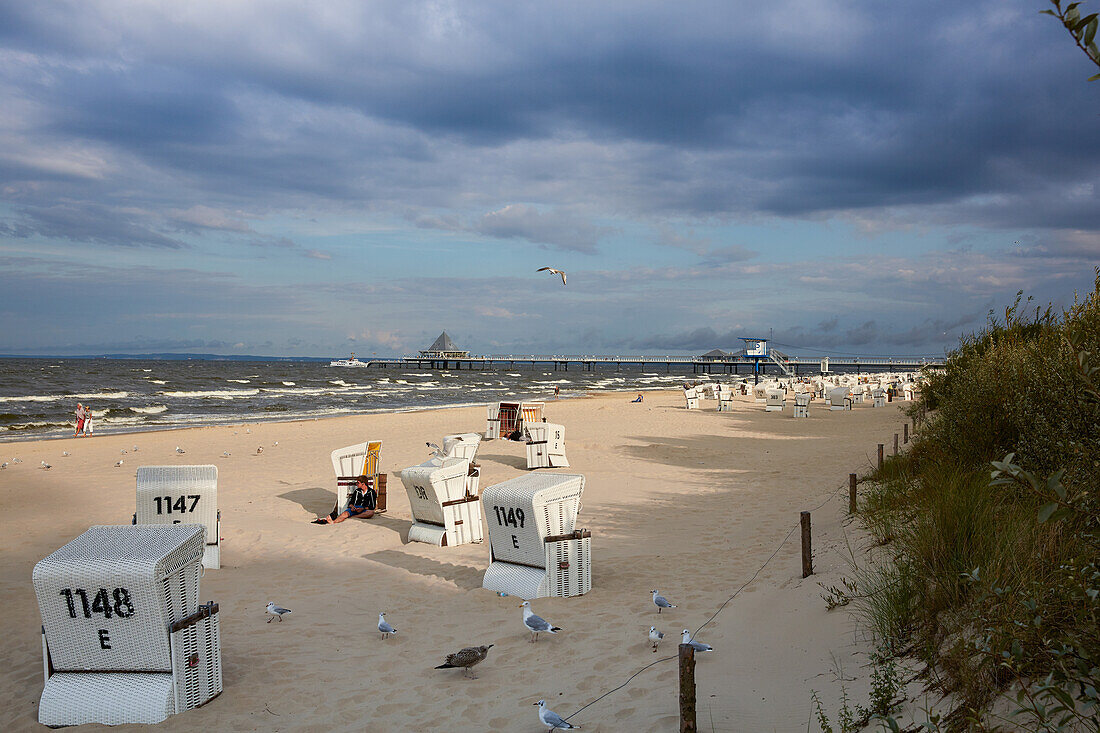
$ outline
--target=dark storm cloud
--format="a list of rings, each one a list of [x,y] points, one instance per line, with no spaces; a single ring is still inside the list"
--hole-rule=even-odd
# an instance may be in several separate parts
[[[573,194],[557,191],[554,198],[614,202],[634,213],[665,209],[693,215],[765,212],[788,216],[888,206],[935,206],[942,221],[985,220],[1012,213],[1018,226],[1100,227],[1098,207],[1058,196],[1059,186],[1100,182],[1092,162],[1100,151],[1100,127],[1079,125],[1099,111],[1082,78],[1086,71],[1055,23],[1003,4],[937,2],[874,8],[840,3],[811,8],[776,3],[747,12],[737,5],[639,3],[628,13],[578,2],[567,9],[497,3],[445,7],[398,3],[342,8],[340,24],[291,4],[266,7],[263,18],[244,12],[207,23],[201,5],[191,21],[172,24],[154,8],[134,8],[130,19],[90,4],[7,6],[5,43],[53,59],[38,81],[16,83],[45,110],[41,135],[97,140],[132,153],[160,171],[183,173],[189,183],[225,199],[250,192],[424,204],[435,186],[423,173],[476,186],[491,199],[483,212],[532,198],[543,182],[523,175],[524,159],[477,159],[475,153],[527,139],[553,146],[579,139],[623,148],[617,162],[629,184],[610,192],[596,182],[579,182]],[[580,153],[562,150],[558,176],[567,178]],[[490,182],[505,167],[516,186],[509,195]],[[1010,196],[1010,204],[978,200],[982,196]],[[584,250],[595,240],[566,236]]]

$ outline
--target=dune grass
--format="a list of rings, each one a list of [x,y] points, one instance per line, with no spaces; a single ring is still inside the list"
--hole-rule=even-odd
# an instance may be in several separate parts
[[[950,353],[945,370],[930,377],[911,414],[923,416],[913,447],[864,477],[858,515],[877,546],[876,561],[855,569],[853,604],[880,640],[894,650],[905,650],[924,662],[929,685],[949,695],[955,709],[935,726],[949,731],[991,727],[990,706],[1000,696],[1010,694],[1016,710],[1015,723],[1034,730],[1098,730],[1100,721],[1100,465],[1100,269],[1094,291],[1062,314],[1018,302]]]

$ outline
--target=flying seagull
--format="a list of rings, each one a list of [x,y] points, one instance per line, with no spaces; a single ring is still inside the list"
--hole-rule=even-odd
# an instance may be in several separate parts
[[[379,614],[378,629],[382,635],[382,639],[386,639],[389,635],[397,633],[397,630],[385,620],[385,613],[383,612]]]
[[[281,623],[283,614],[291,613],[291,610],[277,606],[272,602],[268,602],[266,609],[266,612],[273,615],[268,619],[267,623],[269,623],[277,617]]]
[[[664,636],[663,632],[658,631],[654,626],[650,626],[648,637],[652,644],[654,653],[656,652],[659,644]]]
[[[539,272],[546,271],[550,273],[559,275],[562,278],[563,286],[566,285],[566,273],[557,269],[550,267],[543,267],[536,270]]]
[[[546,704],[545,700],[540,700],[533,704],[539,706],[538,717],[541,723],[547,726],[550,733],[555,729],[579,729],[580,727],[571,724],[567,722],[556,713],[546,708]]]
[[[562,629],[551,624],[542,618],[532,612],[529,601],[524,601],[520,607],[523,608],[523,622],[526,628],[533,633],[530,642],[537,642],[538,633],[543,632],[555,634]]]
[[[472,680],[477,678],[468,674],[470,668],[478,664],[485,659],[489,650],[495,645],[491,644],[486,646],[470,647],[464,648],[457,652],[447,655],[444,664],[435,667],[435,669],[445,669],[462,667],[464,676],[469,676]]]
[[[713,651],[713,646],[693,640],[691,633],[688,629],[682,629],[682,643],[690,645],[696,652],[706,652]]]
[[[658,608],[658,613],[660,613],[662,609],[669,608],[676,608],[677,606],[671,603],[664,597],[660,595],[658,590],[655,589],[650,591],[653,594],[652,599],[653,604]]]

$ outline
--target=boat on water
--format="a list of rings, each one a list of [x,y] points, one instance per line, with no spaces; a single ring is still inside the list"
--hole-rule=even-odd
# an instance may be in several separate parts
[[[331,361],[329,365],[331,367],[366,367],[370,364],[357,359],[354,353],[352,353],[350,359],[340,359]]]

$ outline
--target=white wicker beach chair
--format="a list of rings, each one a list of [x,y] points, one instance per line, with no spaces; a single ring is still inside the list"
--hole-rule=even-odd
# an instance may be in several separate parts
[[[454,457],[465,458],[471,461],[475,460],[476,454],[482,439],[481,435],[477,433],[464,433],[444,436],[442,447],[444,455],[448,457]]]
[[[808,408],[812,393],[806,392],[795,393],[795,401],[793,409],[793,416],[797,418],[809,417],[809,412]]]
[[[437,457],[419,465],[403,469],[400,475],[408,496],[413,520],[408,539],[438,546],[452,546],[483,541],[483,527],[478,490],[479,472],[469,459],[456,457]]]
[[[686,409],[691,410],[699,408],[699,394],[696,388],[685,389]]]
[[[553,467],[558,468],[570,466],[565,451],[564,426],[558,424],[544,423],[535,423],[526,427],[524,432],[527,436],[526,455],[528,469]]]
[[[765,410],[769,412],[782,411],[785,406],[785,393],[782,389],[776,388],[766,389]]]
[[[486,440],[493,440],[501,437],[500,430],[500,408],[499,404],[494,405],[487,405],[487,418],[485,435],[484,436]]]
[[[829,389],[826,394],[826,400],[829,405],[831,411],[848,410],[852,410],[852,400],[847,386],[842,386]]]
[[[39,723],[53,727],[84,724],[158,723],[172,715],[204,704],[223,691],[217,604],[198,605],[204,528],[195,524],[94,527],[37,563],[32,574],[42,620],[43,661],[45,684],[39,706]]]
[[[568,597],[587,593],[591,588],[591,561],[590,532],[575,527],[585,481],[582,475],[540,473],[524,475],[486,488],[482,495],[491,547],[490,563],[483,580],[483,587],[529,600],[549,596]]]
[[[202,562],[204,568],[220,569],[220,515],[217,490],[218,470],[215,465],[187,465],[183,466],[141,466],[136,471],[136,510],[133,520],[135,524],[201,524],[205,530],[205,547]]]
[[[874,388],[871,393],[872,403],[873,407],[885,407],[887,400],[886,391],[880,388]]]
[[[380,454],[382,441],[368,441],[332,451],[330,456],[337,483],[335,507],[331,515],[333,519],[347,509],[349,497],[358,477],[362,475],[377,478],[381,472]],[[385,506],[382,495],[383,490],[376,479],[375,488],[379,495],[378,512],[385,511]]]

